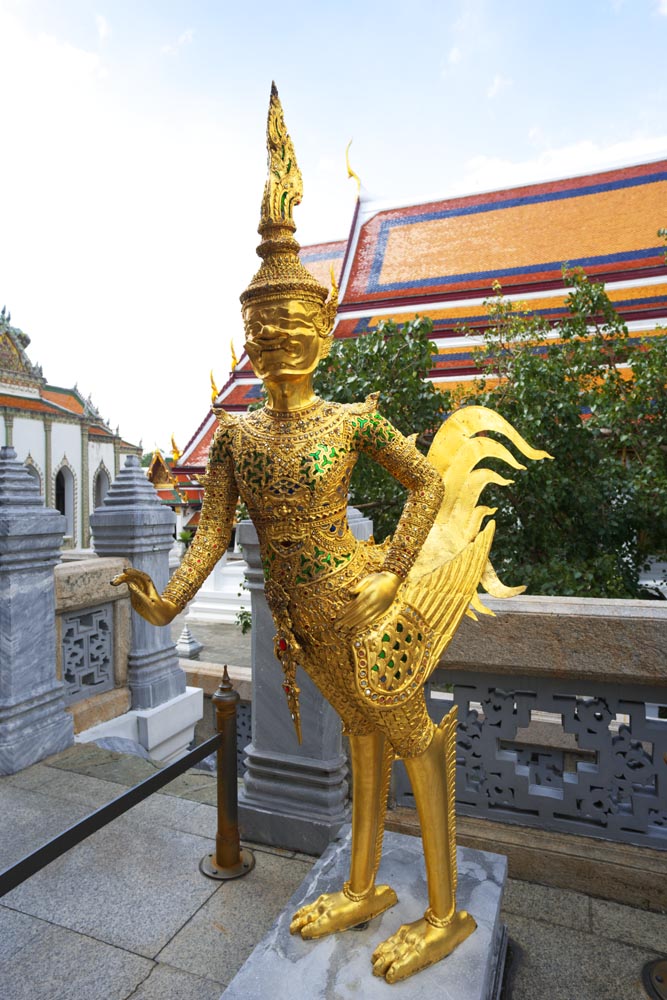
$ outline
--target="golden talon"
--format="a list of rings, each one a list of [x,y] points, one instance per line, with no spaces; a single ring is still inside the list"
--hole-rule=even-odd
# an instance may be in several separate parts
[[[344,891],[321,895],[314,902],[303,907],[295,913],[290,926],[290,933],[295,934],[300,933],[303,939],[310,940],[323,937],[329,934],[350,929],[378,916],[397,903],[396,892],[388,885],[375,886],[366,894],[353,899]]]
[[[426,916],[412,923],[401,926],[397,932],[378,946],[372,956],[373,974],[384,977],[388,983],[394,983],[410,976],[447,956],[476,929],[476,921],[465,911],[458,911],[450,918],[431,917],[439,923],[433,923]]]

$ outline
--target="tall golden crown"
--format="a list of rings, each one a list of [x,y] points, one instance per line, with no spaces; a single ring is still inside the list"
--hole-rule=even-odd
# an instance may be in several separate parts
[[[244,305],[254,300],[269,300],[289,296],[309,300],[324,306],[328,292],[302,264],[299,258],[300,247],[293,235],[297,229],[293,217],[293,208],[301,202],[303,191],[302,177],[296,159],[294,147],[285,125],[284,115],[275,83],[272,83],[267,125],[268,172],[261,205],[261,216],[258,231],[262,238],[256,252],[262,259],[261,266],[240,298]],[[325,307],[333,324],[337,302],[335,284],[330,302]]]

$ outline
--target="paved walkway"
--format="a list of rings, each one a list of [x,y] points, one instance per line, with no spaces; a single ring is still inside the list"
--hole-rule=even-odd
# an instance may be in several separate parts
[[[247,877],[222,884],[207,879],[198,870],[199,860],[212,850],[216,823],[214,778],[201,772],[188,772],[4,897],[0,906],[0,997],[11,1000],[216,1000],[305,876],[314,859],[291,852],[256,846],[256,867]],[[640,977],[644,962],[667,952],[667,917],[601,901],[576,893],[509,880],[503,912],[513,944],[513,957],[503,1000],[645,1000]],[[0,778],[0,867],[6,866],[155,770],[154,763],[87,745],[79,745],[13,776]]]
[[[185,612],[173,619],[171,626],[172,642],[177,643],[186,622],[192,635],[203,647],[198,658],[204,662],[226,664],[230,666],[251,667],[251,636],[250,631],[243,635],[238,625],[197,621],[187,621]]]

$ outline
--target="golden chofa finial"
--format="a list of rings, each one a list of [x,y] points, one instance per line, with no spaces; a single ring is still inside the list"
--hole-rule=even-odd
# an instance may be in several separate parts
[[[219,391],[217,387],[214,379],[213,370],[211,370],[210,373],[211,397],[211,402],[214,404],[216,401]]]
[[[172,454],[173,464],[176,465],[180,457],[181,453],[175,441],[175,436],[172,432],[171,440]]]
[[[235,351],[233,339],[230,341],[231,361],[231,370],[233,373],[238,365],[238,358]]]
[[[351,139],[348,144],[345,151],[346,165],[348,178],[354,178],[357,185],[357,195],[360,196],[361,181],[358,175],[351,167],[349,156],[349,151],[353,140]]]

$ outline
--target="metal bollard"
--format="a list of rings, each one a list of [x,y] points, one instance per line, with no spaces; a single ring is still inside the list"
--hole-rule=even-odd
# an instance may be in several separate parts
[[[236,718],[239,695],[233,689],[226,664],[220,686],[212,697],[215,708],[217,732],[222,734],[222,744],[217,753],[217,808],[218,822],[215,853],[206,855],[201,861],[199,867],[206,876],[219,880],[233,879],[246,874],[253,869],[255,862],[254,854],[249,850],[240,848],[238,820],[238,795],[236,753],[237,733]]]

